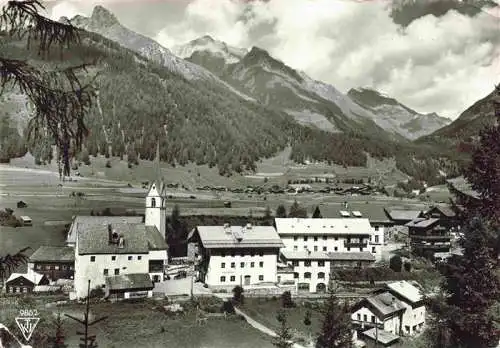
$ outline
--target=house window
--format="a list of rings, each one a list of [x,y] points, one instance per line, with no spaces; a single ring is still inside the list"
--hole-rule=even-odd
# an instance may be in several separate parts
[[[318,237],[316,235],[314,238],[314,241],[318,241]]]
[[[67,270],[67,265],[62,265],[62,270]]]
[[[244,262],[241,262],[240,265],[241,268],[244,268],[245,264]]]
[[[36,267],[36,269],[41,269],[42,268],[41,265],[37,264]]]
[[[142,256],[137,256],[137,259],[140,260],[142,259]]]
[[[112,256],[111,259],[113,261],[117,260],[116,259],[116,256]]]
[[[294,275],[294,279],[298,279],[299,277],[299,273],[295,272]]]
[[[156,202],[155,198],[152,198],[151,201],[151,207],[154,208],[156,207]]]
[[[59,270],[59,266],[57,265],[55,265],[55,270]]]
[[[410,326],[406,326],[405,324],[405,329],[406,333],[409,333],[410,331]]]
[[[95,262],[95,256],[91,256],[90,259],[91,262]],[[49,269],[48,267],[47,269]]]
[[[308,241],[308,237],[306,236],[304,237],[303,238],[304,241]]]
[[[128,256],[128,259],[129,261],[132,260],[132,256]]]
[[[233,252],[231,252],[231,257],[235,257],[235,253]]]
[[[375,226],[375,231],[379,231],[379,226]]]
[[[318,275],[318,279],[324,279],[325,277],[325,273],[323,272],[319,272]]]
[[[263,281],[264,280],[264,276],[263,275],[259,275],[259,281]]]
[[[367,315],[365,315],[367,314],[363,315],[363,321],[367,322]]]
[[[327,240],[327,236],[325,234],[325,237],[324,235],[322,239],[326,241]]]
[[[314,246],[314,251],[318,251],[318,246]]]
[[[114,274],[117,275],[119,275],[119,268],[115,268],[114,270]]]
[[[293,248],[294,251],[298,251],[298,247],[296,244]]]
[[[103,274],[105,275],[103,276],[108,276],[108,269],[104,269]]]
[[[221,268],[225,268],[225,263],[221,263]]]
[[[222,252],[221,257],[225,257],[226,255],[227,254],[223,253]]]
[[[338,237],[335,237],[334,240],[337,241],[338,239]]]
[[[250,265],[251,268],[253,268],[255,264],[255,262],[251,262]]]
[[[304,263],[305,267],[310,267],[311,265],[311,261],[310,260],[306,260]]]
[[[75,268],[73,266],[69,266],[69,270],[73,270]]]
[[[292,263],[293,266],[299,266],[299,261],[297,260],[293,260]]]
[[[357,318],[360,322],[361,320],[361,315],[359,312],[357,315]]]
[[[235,276],[230,276],[230,281],[233,282],[235,281]]]
[[[232,262],[231,264],[231,268],[235,268],[235,262]]]
[[[373,316],[372,314],[371,319],[372,323],[375,323],[376,321],[374,314]]]
[[[305,244],[303,247],[304,250],[307,250],[307,246]]]
[[[225,282],[226,281],[226,277],[225,276],[221,276],[220,278],[220,282]]]
[[[254,251],[253,253],[252,251],[250,254],[251,257],[254,257],[255,255]]]
[[[334,247],[334,251],[338,251],[338,247]]]
[[[297,241],[298,239],[298,237],[296,236],[294,236],[294,241]]]
[[[327,251],[327,247],[325,245],[323,248],[323,251],[327,252],[325,251]]]
[[[264,262],[259,262],[259,267],[263,268],[262,267],[264,266]]]
[[[28,292],[28,288],[27,287],[23,287],[23,289],[22,287],[23,293],[27,293]]]
[[[376,253],[376,248],[374,247],[372,247],[372,253]]]
[[[318,267],[324,267],[325,265],[325,261],[318,261]]]
[[[375,243],[379,243],[379,237],[377,234],[375,237]]]
[[[310,272],[306,272],[305,274],[304,272],[304,278],[307,279],[311,279],[311,273]]]
[[[347,251],[350,251],[350,247],[347,247]]]
[[[260,252],[259,255],[261,257],[265,256],[264,255],[263,252]]]

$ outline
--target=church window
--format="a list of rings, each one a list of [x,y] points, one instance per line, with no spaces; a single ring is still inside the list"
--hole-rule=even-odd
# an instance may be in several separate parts
[[[154,209],[156,206],[156,202],[155,198],[152,198],[151,201],[151,205]]]

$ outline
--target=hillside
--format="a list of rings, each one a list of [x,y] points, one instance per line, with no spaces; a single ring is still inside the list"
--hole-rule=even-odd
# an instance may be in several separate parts
[[[387,130],[391,130],[410,139],[415,139],[433,132],[449,124],[451,120],[441,117],[434,113],[426,114],[421,114],[410,108],[404,105],[395,99],[384,95],[372,89],[364,88],[350,89],[347,94],[352,100],[365,109],[368,110],[377,116],[377,123]]]
[[[418,139],[419,143],[444,141],[443,142],[456,144],[462,142],[469,142],[472,137],[479,135],[480,130],[486,126],[494,123],[495,119],[493,102],[495,97],[495,90],[488,95],[475,103],[467,109],[455,120],[450,124],[425,137]]]

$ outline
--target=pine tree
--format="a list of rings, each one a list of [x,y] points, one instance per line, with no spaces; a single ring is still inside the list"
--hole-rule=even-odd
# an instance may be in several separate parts
[[[349,308],[347,303],[341,305],[338,298],[335,294],[335,290],[333,287],[332,281],[329,286],[329,297],[323,311],[324,318],[321,331],[316,341],[316,348],[348,348],[352,347],[352,327]]]
[[[276,217],[279,218],[285,218],[287,217],[287,213],[286,209],[284,205],[280,204],[277,208],[276,213]]]
[[[315,218],[322,218],[322,216],[321,212],[318,205],[317,207],[316,205],[316,207],[313,213],[312,217]]]
[[[299,203],[295,200],[291,207],[289,212],[288,217],[293,218],[293,217],[298,218],[307,218],[307,212],[304,208],[300,207]]]
[[[292,348],[293,344],[292,339],[293,337],[287,322],[287,318],[285,313],[283,311],[279,311],[277,315],[277,319],[281,324],[279,329],[277,335],[273,341],[273,345],[278,348]]]
[[[444,290],[449,293],[447,300],[448,309],[443,314],[442,320],[446,321],[451,332],[451,347],[478,348],[496,347],[500,339],[498,308],[500,297],[500,282],[496,272],[496,262],[491,256],[491,249],[488,245],[489,241],[489,233],[484,223],[479,218],[475,218],[466,226],[464,242],[464,255],[450,258],[443,272],[445,277]]]
[[[54,323],[56,327],[56,331],[54,336],[50,338],[51,344],[52,344],[51,348],[64,348],[68,347],[65,343],[64,338],[65,338],[62,327],[63,321],[60,313],[59,312]]]

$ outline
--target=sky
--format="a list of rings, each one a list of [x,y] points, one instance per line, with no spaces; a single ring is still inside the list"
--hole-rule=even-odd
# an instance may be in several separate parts
[[[472,16],[451,10],[438,17],[421,11],[404,26],[395,23],[394,8],[402,8],[392,1],[430,3],[434,6],[443,0],[188,0],[58,0],[46,2],[48,15],[55,19],[65,16],[70,18],[77,14],[89,16],[97,3],[112,11],[123,25],[152,38],[169,48],[208,34],[233,46],[249,48],[255,45],[268,50],[270,54],[296,69],[304,71],[311,77],[332,84],[345,94],[350,88],[370,87],[396,99],[419,112],[425,113],[434,112],[453,119],[475,102],[492,92],[495,84],[500,83],[500,6],[482,11]],[[405,12],[418,11],[406,5]]]

